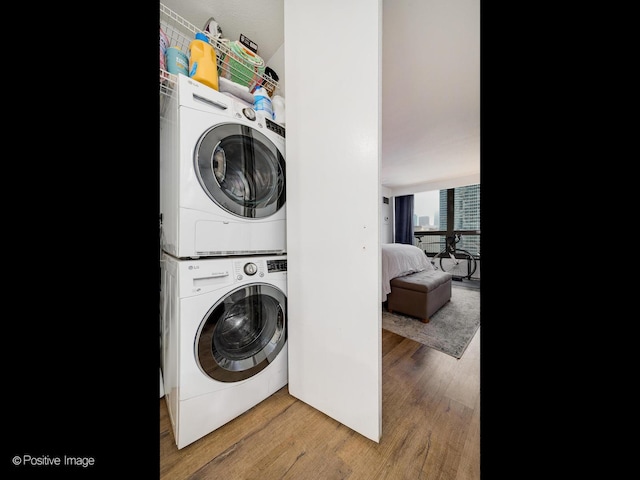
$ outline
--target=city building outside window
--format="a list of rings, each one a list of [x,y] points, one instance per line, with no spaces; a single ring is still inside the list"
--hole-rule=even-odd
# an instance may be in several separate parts
[[[475,256],[480,256],[480,184],[475,184],[451,189],[414,193],[414,232],[416,239],[428,254],[435,254],[442,249],[447,235],[451,235],[454,231],[462,233],[462,239],[457,246],[467,250]]]

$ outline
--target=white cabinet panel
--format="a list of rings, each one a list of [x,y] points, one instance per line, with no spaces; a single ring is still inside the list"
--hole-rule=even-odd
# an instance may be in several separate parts
[[[381,191],[379,186],[381,145],[381,0],[310,2],[285,0],[285,46],[287,121],[286,127],[289,368],[289,390],[291,394],[377,443],[381,435],[381,345],[380,250]]]

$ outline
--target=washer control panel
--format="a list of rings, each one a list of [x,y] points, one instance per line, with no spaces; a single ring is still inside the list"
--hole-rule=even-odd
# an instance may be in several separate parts
[[[234,276],[237,281],[241,281],[251,277],[263,278],[268,274],[272,274],[287,273],[287,259],[248,259],[246,258],[242,260],[234,260]]]
[[[287,270],[287,260],[285,259],[279,259],[277,260],[267,260],[267,268],[269,273],[278,272],[286,272]]]
[[[246,276],[251,277],[255,276],[261,278],[265,276],[265,270],[266,268],[264,260],[240,260],[234,261],[234,272],[236,280],[240,281],[244,279]]]

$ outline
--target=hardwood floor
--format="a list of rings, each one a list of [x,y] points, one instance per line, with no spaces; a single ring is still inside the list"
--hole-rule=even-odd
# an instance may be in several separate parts
[[[480,476],[480,328],[460,360],[382,329],[382,438],[378,445],[290,395],[286,386],[252,409],[208,435],[180,450],[176,448],[164,397],[160,399],[160,479],[173,480],[189,479],[266,480],[399,479],[478,480]]]

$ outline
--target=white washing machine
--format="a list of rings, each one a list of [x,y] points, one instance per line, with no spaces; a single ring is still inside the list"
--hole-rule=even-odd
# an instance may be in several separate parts
[[[287,314],[287,256],[214,257],[194,260],[180,260],[163,252],[161,262],[161,277],[163,296],[161,312],[163,341],[162,368],[163,387],[177,447],[182,448],[220,427],[264,400],[288,383]]]
[[[194,258],[220,256],[286,253],[285,128],[242,103],[179,73],[176,86],[161,120],[160,137],[160,201],[162,249],[178,258]]]

